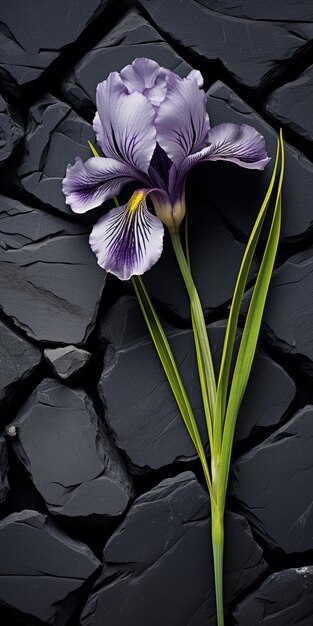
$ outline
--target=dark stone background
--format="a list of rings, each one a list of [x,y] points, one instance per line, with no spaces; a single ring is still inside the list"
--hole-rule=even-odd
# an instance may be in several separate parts
[[[286,144],[286,172],[281,243],[251,380],[239,415],[226,516],[225,594],[228,626],[281,625],[313,625],[313,132],[313,0],[139,0],[137,5],[117,0],[28,0],[24,3],[2,0],[0,23],[0,220],[0,390],[1,418],[0,455],[0,615],[3,626],[215,626],[208,498],[199,466],[129,285],[118,282],[99,268],[88,246],[88,231],[102,210],[96,210],[79,220],[65,204],[60,188],[66,165],[78,155],[88,158],[96,84],[138,56],[149,56],[183,76],[193,67],[203,71],[212,125],[222,121],[252,124],[265,135],[269,152],[273,157],[279,125],[283,127]],[[264,173],[248,171],[229,164],[216,163],[198,166],[188,180],[192,266],[204,306],[216,367],[220,358],[227,311],[243,250],[271,172],[270,165]],[[164,322],[203,435],[205,431],[197,379],[187,298],[167,240],[163,257],[145,279]],[[250,278],[251,286],[259,264],[256,259]]]

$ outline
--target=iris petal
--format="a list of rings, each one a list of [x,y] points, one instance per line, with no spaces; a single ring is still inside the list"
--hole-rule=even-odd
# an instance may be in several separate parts
[[[68,165],[66,176],[63,181],[63,192],[66,198],[66,203],[70,205],[72,210],[77,213],[84,213],[98,206],[106,200],[111,198],[119,193],[124,185],[134,180],[139,180],[143,183],[144,175],[140,178],[136,169],[126,164],[121,163],[111,158],[92,157],[84,163],[78,156],[74,165]]]
[[[105,155],[130,165],[142,172],[147,173],[156,144],[156,131],[154,126],[155,110],[151,103],[147,100],[143,94],[137,92],[129,93],[118,73],[114,72],[109,75],[108,79],[100,83],[97,88],[97,111],[93,125],[97,140]]]
[[[225,123],[214,126],[209,132],[208,139],[210,144],[205,156],[205,160],[225,160],[233,162],[245,168],[263,170],[270,159],[267,156],[264,137],[259,133],[252,126],[244,124],[240,125],[229,123]]]
[[[145,199],[146,194],[142,191],[136,191],[126,205],[112,209],[110,212],[100,218],[93,228],[89,240],[90,245],[97,258],[99,265],[122,280],[127,280],[133,275],[140,275],[149,270],[158,260],[162,254],[164,229],[160,220],[148,211]]]
[[[206,97],[204,92],[198,86],[197,78],[193,76],[179,81],[170,79],[168,85],[167,95],[158,110],[155,123],[157,132],[157,141],[162,148],[177,167],[183,160],[187,156],[202,149],[207,143],[207,137],[210,126],[209,119],[206,109]]]

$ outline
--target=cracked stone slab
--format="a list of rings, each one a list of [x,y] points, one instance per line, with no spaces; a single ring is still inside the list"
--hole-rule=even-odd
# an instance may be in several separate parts
[[[262,332],[271,345],[293,359],[298,369],[311,378],[313,374],[313,341],[312,318],[313,296],[313,248],[311,247],[291,257],[279,268],[273,274],[263,317]],[[246,312],[250,295],[248,291],[243,304],[242,312]]]
[[[105,418],[119,448],[125,453],[134,471],[143,471],[148,468],[156,469],[179,460],[194,458],[194,450],[182,420],[174,398],[151,340],[147,333],[136,298],[125,296],[113,306],[103,319],[100,328],[100,344],[109,344],[105,353],[103,370],[98,387],[106,412]],[[259,351],[256,357],[246,395],[238,417],[237,442],[269,426],[279,423],[294,399],[296,386],[284,370]],[[201,395],[199,387],[192,331],[179,329],[166,325],[166,331],[204,441],[206,441],[206,429],[203,414]],[[225,322],[216,322],[208,327],[215,366],[219,364],[225,330]]]
[[[309,142],[313,142],[313,123],[312,119],[313,95],[313,65],[312,65],[302,73],[296,80],[289,82],[272,92],[264,102],[264,111],[272,117],[277,122],[283,126],[286,126],[303,138]]]
[[[45,379],[38,386],[21,409],[13,423],[17,434],[12,440],[12,445],[19,459],[29,473],[35,486],[44,499],[48,510],[53,514],[82,519],[113,518],[122,514],[129,503],[132,493],[132,485],[122,460],[107,435],[96,414],[91,400],[81,388],[70,389],[59,382],[51,379]]]
[[[8,463],[8,453],[6,439],[2,436],[0,436],[0,503],[4,502],[7,496],[9,490],[8,473],[9,468]]]
[[[245,247],[242,243],[236,240],[215,208],[200,200],[201,191],[198,187],[193,193],[189,203],[187,196],[187,205],[189,212],[189,237],[192,271],[205,314],[215,311],[231,300]],[[172,247],[170,239],[166,234],[163,252],[160,259],[145,276],[145,283],[150,295],[170,312],[174,317],[186,320],[190,319],[190,306],[187,293]],[[250,279],[255,275],[257,268],[257,263],[253,262],[250,274]]]
[[[7,607],[11,607],[31,618],[36,618],[54,626],[64,626],[70,613],[75,607],[77,600],[73,595],[98,568],[100,563],[89,548],[84,544],[69,537],[54,524],[47,516],[31,510],[25,510],[18,513],[14,513],[0,521],[0,573],[1,577],[0,596],[0,602]]]
[[[169,44],[165,42],[159,34],[136,9],[130,9],[118,22],[111,31],[107,34],[90,50],[85,54],[64,79],[61,85],[61,89],[64,97],[71,105],[83,115],[94,115],[95,107],[96,85],[107,77],[110,72],[119,71],[137,57],[145,57],[153,59],[161,65],[175,72],[184,78],[192,68],[179,57]]]
[[[63,219],[38,209],[34,209],[15,200],[0,196],[0,307],[8,317],[12,319],[15,325],[25,331],[28,336],[38,341],[51,342],[61,344],[83,344],[94,327],[101,295],[105,284],[106,274],[97,264],[96,259],[88,244],[88,228]]]
[[[4,99],[1,95],[0,97],[0,166],[6,163],[11,156],[24,135],[24,129],[21,121],[12,108]]]
[[[0,322],[0,406],[9,401],[17,392],[21,384],[31,376],[37,369],[41,361],[41,351],[26,339],[14,331],[1,321]]]
[[[168,624],[175,626],[215,626],[215,607],[211,549],[208,495],[190,471],[175,477],[165,480],[148,492],[142,495],[134,502],[123,521],[110,538],[104,549],[104,566],[82,613],[80,622],[81,626],[103,626],[104,622],[121,626],[138,623],[153,626]],[[225,525],[226,542],[225,569],[225,601],[227,609],[237,595],[259,578],[266,568],[261,549],[253,539],[249,526],[243,517],[228,512]],[[179,602],[172,601],[179,597]]]
[[[91,358],[91,353],[85,350],[77,348],[76,346],[64,346],[64,347],[48,349],[50,348],[44,349],[44,355],[52,370],[55,375],[62,380],[67,381],[71,381],[79,376],[88,364]]]
[[[247,595],[236,607],[234,613],[234,624],[237,626],[251,626],[251,624],[265,625],[270,622],[271,626],[299,626],[311,626],[312,622],[313,588],[313,566],[305,566],[297,568],[293,568],[278,572],[271,575],[253,592]]]
[[[273,85],[284,72],[288,62],[306,52],[313,39],[312,6],[310,0],[298,3],[285,3],[283,14],[280,0],[274,0],[269,8],[268,3],[252,2],[231,3],[227,0],[184,0],[139,0],[139,4],[149,15],[152,20],[164,35],[171,38],[191,52],[196,54],[214,65],[218,60],[223,67],[241,86],[261,91]],[[291,9],[287,8],[285,17],[285,4],[290,5]]]
[[[46,69],[59,57],[65,47],[75,42],[86,28],[90,24],[103,12],[110,3],[106,0],[90,0],[86,3],[82,0],[75,0],[74,4],[63,0],[58,1],[58,11],[53,0],[47,0],[43,3],[30,0],[27,4],[27,10],[21,10],[19,3],[13,2],[3,3],[1,10],[0,57],[0,77],[2,84],[16,96],[21,95],[24,87],[28,87],[41,76]]]
[[[207,193],[207,202],[215,206],[235,231],[246,238],[250,236],[252,228],[266,192],[272,172],[273,162],[276,150],[277,132],[255,112],[229,88],[219,81],[211,86],[207,93],[208,97],[208,109],[212,125],[225,122],[232,122],[238,124],[250,124],[255,128],[265,137],[268,154],[273,158],[263,172],[245,170],[233,164],[219,162],[206,164],[199,172],[206,180],[211,181],[203,188]],[[305,240],[312,230],[313,218],[312,206],[313,184],[313,164],[298,151],[285,142],[285,173],[283,193],[283,204],[281,242],[288,242]]]
[[[62,214],[74,215],[65,200],[62,190],[62,181],[66,173],[67,164],[74,162],[78,155],[84,162],[91,156],[88,140],[95,143],[94,135],[91,125],[80,117],[65,103],[48,94],[44,96],[31,107],[26,128],[26,133],[19,161],[8,173],[6,185],[8,189],[12,189],[24,200],[30,202],[41,203],[50,207]]]
[[[309,405],[296,413],[294,417],[263,442],[240,457],[233,465],[232,476],[229,493],[238,501],[241,511],[251,524],[252,528],[267,544],[272,550],[279,550],[288,554],[305,552],[312,549],[313,540],[312,535],[313,516],[312,493],[313,470],[312,461],[313,419],[313,407]]]

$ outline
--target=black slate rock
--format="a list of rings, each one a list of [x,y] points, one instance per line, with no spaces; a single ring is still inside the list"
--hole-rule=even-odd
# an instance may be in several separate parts
[[[180,58],[170,46],[136,9],[130,9],[117,23],[111,31],[107,34],[92,48],[85,54],[64,79],[61,85],[62,95],[80,114],[89,116],[94,115],[95,110],[96,88],[97,84],[106,79],[110,72],[119,71],[137,57],[146,57],[152,59],[183,77],[187,75],[192,68]]]
[[[265,101],[264,106],[264,111],[272,117],[277,122],[283,126],[286,126],[293,131],[309,142],[313,142],[313,122],[312,118],[313,96],[313,66],[309,66],[298,78],[291,82],[288,82],[274,91]]]
[[[313,566],[304,566],[297,568],[289,569],[272,574],[253,592],[247,595],[237,606],[234,612],[234,624],[237,626],[251,626],[252,624],[265,625],[269,623],[273,626],[312,626],[313,588]]]
[[[67,45],[72,44],[86,28],[109,4],[108,0],[89,0],[85,2],[81,0],[75,0],[75,3],[69,3],[65,0],[59,0],[57,10],[54,0],[47,0],[43,3],[28,0],[27,5],[27,10],[22,10],[18,3],[10,2],[3,2],[1,8],[1,18],[2,26],[0,36],[0,78],[3,85],[16,95],[21,95],[23,88],[30,85],[40,77],[43,73],[59,56]]]
[[[274,272],[269,291],[263,318],[262,333],[273,347],[292,359],[297,368],[311,380],[313,376],[313,337],[312,318],[313,296],[313,249],[312,247],[291,257],[279,268]],[[246,312],[251,292],[247,292],[241,311]]]
[[[252,228],[264,198],[271,177],[278,135],[271,126],[267,123],[228,87],[219,81],[211,86],[207,93],[208,97],[208,109],[212,126],[219,123],[230,122],[238,124],[248,124],[254,127],[265,137],[267,151],[272,160],[262,172],[240,168],[234,164],[219,162],[199,166],[199,177],[203,177],[205,181],[211,181],[202,187],[207,193],[207,202],[217,208],[234,230],[246,238],[250,236]],[[285,243],[304,241],[311,235],[313,220],[312,202],[313,188],[313,164],[285,141],[285,175],[284,179],[281,241]]]
[[[154,626],[169,624],[173,626],[215,626],[215,609],[209,514],[209,498],[204,488],[200,485],[190,471],[176,477],[165,480],[135,501],[121,524],[110,538],[104,550],[104,566],[83,611],[80,622],[81,626],[101,626],[105,623],[118,625],[135,624]],[[234,598],[260,577],[266,568],[261,549],[253,539],[248,523],[240,516],[228,512],[226,516],[225,534],[233,539],[227,542],[225,558],[225,599],[226,611]]]
[[[54,626],[65,626],[69,615],[74,609],[77,602],[71,594],[79,589],[83,584],[98,568],[100,564],[98,560],[86,545],[69,537],[55,525],[47,516],[31,510],[25,510],[18,513],[14,513],[0,521],[0,573],[1,577],[0,596],[0,603],[13,608],[22,613],[27,615],[29,619],[36,618]]]
[[[312,536],[313,515],[312,492],[313,471],[312,460],[313,422],[313,406],[307,406],[297,412],[293,418],[263,442],[238,459],[233,466],[230,494],[238,501],[241,511],[249,521],[253,529],[272,550],[279,550],[288,554],[305,552],[313,549]]]
[[[62,344],[83,344],[94,327],[102,292],[105,284],[106,274],[97,264],[96,259],[88,244],[88,228],[65,220],[41,210],[32,208],[15,200],[0,196],[0,307],[9,318],[30,337],[38,341]]]
[[[91,125],[80,117],[65,103],[48,94],[44,96],[32,106],[29,112],[25,139],[19,161],[8,174],[7,187],[20,195],[22,199],[30,202],[41,203],[50,207],[62,214],[74,215],[66,201],[62,191],[62,181],[66,174],[67,164],[74,164],[76,156],[85,161],[91,156],[88,140],[95,143],[94,134]]]
[[[209,314],[231,301],[245,246],[235,239],[218,212],[212,205],[202,202],[200,198],[201,190],[197,188],[187,203],[189,214],[189,241],[192,272],[205,314]],[[165,307],[175,319],[190,320],[190,305],[187,293],[172,247],[170,238],[166,236],[162,255],[160,259],[145,276],[145,282],[150,296]],[[257,263],[253,261],[250,279],[255,275],[257,268]],[[202,178],[201,185],[205,186]]]
[[[2,436],[0,436],[0,503],[4,502],[7,496],[9,490],[8,473],[9,468],[8,461],[8,455],[7,444],[6,439]]]
[[[77,348],[76,346],[65,346],[65,347],[46,349],[44,351],[44,355],[52,370],[55,375],[62,380],[67,381],[71,381],[79,376],[88,364],[91,358],[91,353],[85,350]]]
[[[0,96],[0,166],[5,164],[11,156],[22,138],[24,134],[24,131],[22,123],[20,119],[14,111],[13,113],[12,107],[6,102],[2,96]]]
[[[0,361],[1,365],[0,372],[0,406],[9,401],[14,396],[21,386],[37,369],[41,361],[41,351],[26,339],[14,331],[0,320]]]
[[[103,371],[98,387],[106,412],[106,420],[114,436],[116,444],[127,456],[132,467],[139,471],[149,468],[156,469],[175,461],[193,458],[194,451],[153,344],[147,332],[136,298],[124,296],[106,314],[100,326],[100,343],[109,344],[105,354]],[[237,443],[262,429],[279,423],[295,397],[295,385],[285,371],[260,351],[256,357],[246,395],[238,418]],[[192,331],[179,329],[166,325],[166,331],[204,441],[206,438],[206,429],[203,416],[201,395],[199,386]],[[225,330],[225,322],[216,322],[208,327],[213,357],[216,367],[219,363]]]
[[[46,379],[40,383],[20,411],[13,423],[18,435],[12,439],[12,445],[20,461],[24,464],[36,487],[43,497],[50,512],[71,518],[91,519],[100,517],[113,518],[123,513],[129,502],[132,492],[131,481],[126,472],[123,462],[104,430],[96,414],[90,399],[82,389],[70,389],[59,382],[51,379]]]
[[[308,44],[313,40],[312,5],[310,1],[284,3],[283,11],[280,0],[274,0],[270,4],[257,1],[236,2],[209,0],[139,0],[140,6],[147,11],[151,19],[165,36],[171,38],[191,52],[206,60],[215,66],[217,59],[222,64],[224,69],[242,86],[259,91],[267,89],[276,82],[277,78],[282,75],[288,62],[306,52]],[[292,7],[285,10],[286,5]]]

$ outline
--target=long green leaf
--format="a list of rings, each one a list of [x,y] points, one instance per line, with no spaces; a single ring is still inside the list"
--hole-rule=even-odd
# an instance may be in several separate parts
[[[216,408],[214,418],[214,423],[215,449],[220,450],[227,401],[230,370],[232,361],[238,321],[243,296],[246,286],[252,262],[262,229],[267,212],[276,176],[280,148],[280,144],[278,139],[275,161],[272,174],[268,188],[245,250],[235,287],[226,329],[218,381],[216,403]]]
[[[265,249],[251,298],[237,357],[227,406],[222,442],[218,488],[218,502],[223,508],[225,501],[233,440],[238,412],[246,389],[255,353],[269,286],[272,274],[279,241],[281,224],[281,193],[284,171],[284,148],[282,138],[282,134],[280,130],[281,167],[276,199],[270,231]]]

